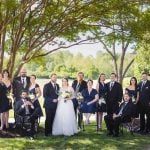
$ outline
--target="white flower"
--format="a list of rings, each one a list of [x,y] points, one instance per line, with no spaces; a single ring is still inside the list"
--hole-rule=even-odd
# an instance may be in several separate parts
[[[35,99],[35,95],[33,94],[29,94],[29,98],[32,100]]]
[[[84,98],[80,92],[78,92],[76,96],[76,99],[81,102],[81,100],[82,102]]]
[[[13,94],[10,92],[7,93],[7,98],[11,100],[13,100]]]
[[[105,99],[102,97],[101,97],[98,102],[100,104],[98,105],[106,104]]]

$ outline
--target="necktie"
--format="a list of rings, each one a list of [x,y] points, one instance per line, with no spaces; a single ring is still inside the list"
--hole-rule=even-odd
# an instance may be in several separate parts
[[[55,91],[57,91],[57,87],[55,83],[54,82],[54,87]]]
[[[25,87],[25,80],[26,79],[22,78],[22,82],[24,89]]]
[[[114,83],[112,81],[110,84],[110,92],[112,90]]]
[[[76,93],[78,93],[79,92],[80,84],[81,83],[77,83],[76,89]]]
[[[143,91],[145,85],[145,81],[143,81],[142,84],[141,91]]]
[[[29,110],[29,106],[25,105],[25,114],[28,115],[30,114]],[[27,100],[25,99],[23,100],[24,104]]]
[[[124,103],[121,108],[119,112],[119,115],[122,115],[123,109],[125,108],[126,104],[127,103]]]

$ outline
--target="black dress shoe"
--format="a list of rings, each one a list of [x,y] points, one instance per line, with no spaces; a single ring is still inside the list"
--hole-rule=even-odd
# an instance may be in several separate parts
[[[119,137],[119,135],[117,134],[113,134],[113,137]]]
[[[45,134],[46,137],[52,136],[52,134]]]
[[[107,133],[107,136],[112,136],[113,134],[114,133],[111,132]]]

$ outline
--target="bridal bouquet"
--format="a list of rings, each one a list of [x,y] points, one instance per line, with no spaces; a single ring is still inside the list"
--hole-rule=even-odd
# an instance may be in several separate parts
[[[102,104],[106,104],[105,100],[102,96],[98,101],[98,102],[101,107]]]
[[[68,101],[71,96],[72,95],[71,92],[67,91],[63,91],[61,94],[61,96],[64,100],[65,103],[67,101],[67,99]]]
[[[78,92],[76,96],[76,98],[80,104],[84,99],[84,98],[80,92]]]

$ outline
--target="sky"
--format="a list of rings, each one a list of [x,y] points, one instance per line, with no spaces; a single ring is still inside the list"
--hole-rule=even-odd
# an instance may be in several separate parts
[[[94,43],[96,44],[92,44],[78,45],[74,46],[67,49],[68,50],[72,53],[75,54],[79,53],[79,52],[83,54],[83,56],[86,56],[91,55],[95,57],[97,52],[100,51],[104,51],[105,53],[105,51],[102,44],[98,43]],[[134,51],[130,45],[128,48],[128,51],[126,52],[131,53]],[[118,44],[116,47],[116,52],[119,52],[121,49],[121,45],[119,46]]]
[[[81,53],[85,56],[91,55],[95,57],[97,52],[101,50],[103,50],[103,46],[101,44],[95,43],[97,44],[92,44],[78,45],[68,48],[67,51],[68,49],[71,53],[76,54],[80,52]]]

